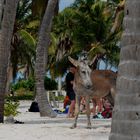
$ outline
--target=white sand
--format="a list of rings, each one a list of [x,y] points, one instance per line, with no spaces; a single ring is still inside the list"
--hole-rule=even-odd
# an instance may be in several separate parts
[[[28,112],[29,107],[31,103],[31,101],[21,101],[19,111],[21,112],[15,119],[19,121],[23,121],[25,123],[23,124],[0,124],[0,140],[108,140],[109,135],[110,131],[111,120],[109,119],[96,119],[92,120],[92,129],[86,129],[86,115],[80,115],[78,122],[78,127],[75,129],[69,129],[73,122],[73,119],[67,119],[65,114],[59,114],[56,118],[40,117],[39,113],[36,113]]]

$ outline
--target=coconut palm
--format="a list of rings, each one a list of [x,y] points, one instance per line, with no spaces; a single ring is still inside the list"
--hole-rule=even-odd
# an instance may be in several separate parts
[[[4,2],[3,4],[4,0],[1,0],[0,3],[0,20],[1,18],[2,20],[3,10],[3,6]],[[0,21],[0,28],[1,26],[1,20]]]
[[[48,0],[33,0],[35,1],[27,0],[21,0],[18,5],[16,19],[14,27],[13,37],[11,45],[11,64],[13,71],[13,79],[15,78],[18,70],[18,65],[25,66],[27,66],[27,74],[28,72],[27,78],[30,74],[30,76],[33,76],[34,71],[33,67],[35,60],[35,51],[37,34],[40,23],[40,20],[45,11],[45,7],[47,6],[48,2]],[[56,9],[55,12],[57,12]],[[58,6],[58,3],[57,4]]]
[[[27,67],[26,74],[28,78],[28,75],[32,76],[34,72],[33,67],[33,66],[35,59],[35,50],[36,42],[33,36],[32,32],[32,28],[29,28],[29,26],[27,31],[27,24],[28,26],[31,20],[31,1],[29,0],[20,0],[18,4],[16,18],[14,25],[13,36],[12,35],[11,45],[10,60],[8,68],[8,75],[7,80],[6,93],[8,93],[10,88],[10,83],[12,80],[13,82],[16,77],[17,73],[19,69],[19,64],[21,68],[26,67]]]
[[[43,18],[41,17],[43,16],[47,5],[49,0],[32,0],[32,9],[33,17]]]
[[[140,126],[140,75],[140,58],[139,60],[140,52],[140,39],[139,41],[140,35],[140,25],[139,27],[140,22],[139,18],[140,14],[139,10],[140,8],[140,1],[138,0],[133,1],[129,0],[126,0],[125,9],[124,28],[125,28],[124,32],[122,36],[121,47],[122,45],[120,57],[121,55],[118,74],[117,85],[117,91],[114,110],[113,113],[112,124],[110,136],[109,140],[136,140],[140,139],[140,132],[139,134]]]
[[[16,10],[18,2],[18,0],[7,0],[4,6],[4,10],[2,22],[1,29],[0,46],[0,122],[3,122],[4,108],[4,96],[6,88],[6,83],[7,71],[9,59],[10,49],[11,40],[14,26],[15,18],[16,14]]]
[[[57,53],[55,53],[57,58],[55,59],[57,60],[61,60],[63,55],[64,58],[69,54],[78,54],[83,50],[89,51],[89,55],[90,59],[91,59],[98,54],[98,60],[101,58],[105,61],[113,65],[117,66],[119,59],[119,50],[120,50],[118,42],[120,38],[122,27],[121,29],[122,26],[117,27],[113,33],[110,32],[112,28],[113,24],[111,23],[115,21],[114,15],[115,11],[115,7],[112,8],[107,2],[91,0],[92,1],[84,0],[76,0],[72,7],[70,7],[65,9],[55,18],[53,28],[53,33],[54,33],[59,45],[56,48]],[[56,63],[52,66],[57,66],[57,71],[59,69],[60,72],[59,65],[60,67],[65,69],[63,66],[66,66],[64,63],[67,64],[67,62],[63,60],[67,59],[63,59],[62,62],[63,65],[60,64],[62,63]],[[68,43],[71,45],[66,45],[66,39],[67,39],[72,43]],[[93,69],[97,68],[98,61],[97,62],[93,67],[95,67]]]
[[[118,4],[115,4],[117,5],[113,7],[116,8],[114,15],[115,20],[114,21],[113,26],[111,30],[112,34],[113,33],[118,29],[123,26],[120,25],[122,25],[122,21],[124,13],[124,8],[125,0],[120,0]]]
[[[13,69],[13,79],[14,79],[18,70],[18,65],[27,65],[33,72],[33,65],[32,60],[34,59],[35,62],[35,50],[36,42],[33,36],[32,34],[31,36],[32,30],[32,28],[30,28],[30,32],[28,27],[28,31],[26,26],[27,26],[31,20],[31,1],[29,0],[21,0],[18,5],[16,17],[16,20],[14,25],[14,29],[13,36],[11,44],[11,62]]]
[[[42,18],[44,14],[45,10],[49,0],[32,0],[32,11],[33,17],[35,17]],[[55,8],[55,14],[57,14],[59,9],[59,0],[58,1]]]
[[[60,43],[58,38],[53,34],[55,33],[51,33],[51,41],[48,52],[48,58],[47,71],[50,71],[51,78],[54,80],[59,76],[61,76],[65,73],[67,68],[63,67],[67,65],[63,64],[64,60],[65,62],[66,56],[63,55],[63,59],[61,56],[60,62],[57,57],[58,57],[58,49],[62,55],[64,53],[62,52],[61,52],[58,46],[58,42]]]
[[[16,20],[14,26],[14,30],[11,45],[11,59],[10,57],[11,63],[9,67],[9,70],[12,70],[12,77],[13,77],[10,81],[15,79],[17,73],[19,68],[19,64],[22,67],[27,66],[27,78],[30,74],[30,76],[33,76],[34,71],[33,67],[35,60],[35,53],[36,41],[38,29],[40,22],[40,17],[38,18],[32,17],[33,14],[35,17],[35,11],[34,13],[35,7],[39,7],[40,7],[40,9],[39,11],[43,11],[41,9],[45,9],[42,7],[44,6],[41,2],[41,5],[39,5],[37,6],[38,2],[37,0],[36,1],[26,0],[20,0],[20,1],[17,8]],[[47,0],[45,3],[47,4]]]
[[[44,15],[43,18],[40,29],[38,42],[37,46],[36,55],[35,74],[36,80],[36,97],[39,105],[40,113],[41,116],[45,116],[56,117],[56,115],[53,111],[47,99],[44,87],[44,81],[46,66],[46,62],[48,50],[49,42],[50,44],[50,39],[51,25],[54,14],[55,8],[57,4],[58,1],[56,0],[50,0],[47,7]]]
[[[119,60],[118,58],[119,50],[118,42],[120,39],[121,32],[122,30],[122,26],[116,27],[114,32],[112,34],[111,30],[113,25],[112,23],[114,22],[114,17],[115,7],[114,9],[106,2],[100,0],[96,1],[92,0],[93,1],[83,0],[81,1],[77,0],[74,4],[74,8],[76,8],[77,17],[76,15],[76,17],[78,22],[73,34],[75,42],[77,42],[78,46],[82,47],[82,49],[89,51],[89,55],[91,59],[92,58],[97,54],[101,54],[100,55],[103,60],[105,60],[113,65],[117,65]]]

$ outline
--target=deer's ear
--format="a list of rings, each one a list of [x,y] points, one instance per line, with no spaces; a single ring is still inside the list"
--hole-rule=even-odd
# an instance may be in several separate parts
[[[79,65],[79,62],[78,61],[74,59],[69,56],[68,55],[68,60],[76,67],[80,66]]]

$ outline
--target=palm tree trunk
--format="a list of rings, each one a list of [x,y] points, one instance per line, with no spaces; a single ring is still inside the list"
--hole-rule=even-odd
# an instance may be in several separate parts
[[[8,63],[10,51],[10,47],[13,30],[15,20],[16,12],[16,11],[18,0],[7,0],[5,1],[4,10],[4,15],[3,15],[0,38],[0,122],[3,122],[4,114],[4,96],[6,88],[6,83],[7,73]]]
[[[49,0],[48,5],[45,12],[41,26],[39,34],[39,40],[37,45],[36,58],[35,70],[36,84],[36,95],[40,111],[40,115],[43,116],[45,116],[56,117],[56,113],[54,113],[54,112],[49,104],[46,94],[46,92],[44,86],[44,79],[46,71],[46,63],[48,48],[50,40],[50,37],[51,25],[54,14],[55,8],[58,0]]]
[[[122,37],[122,41],[121,56],[120,60],[118,76],[117,83],[117,93],[115,102],[115,106],[113,114],[112,124],[110,137],[109,140],[140,140],[140,0],[126,0],[125,11],[125,15],[124,22],[125,30]]]
[[[1,26],[1,22],[3,13],[3,8],[4,0],[0,0],[0,24]]]
[[[12,80],[13,82],[13,66],[12,68],[11,64],[9,64],[7,72],[7,77],[6,88],[5,93],[6,91],[6,95],[10,93],[10,85]]]
[[[124,10],[125,1],[127,0],[124,0],[120,1],[120,2],[117,7],[115,13],[115,20],[113,24],[113,26],[111,30],[112,34],[113,33],[119,28],[120,28],[120,27],[122,23],[122,18],[120,18],[122,14],[122,13]]]

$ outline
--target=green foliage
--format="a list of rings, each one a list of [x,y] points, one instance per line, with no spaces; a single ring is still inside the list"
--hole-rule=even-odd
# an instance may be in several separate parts
[[[19,106],[19,102],[14,102],[10,100],[6,100],[5,104],[4,105],[4,116],[11,116],[9,115],[15,116],[21,112],[18,111],[17,110]]]
[[[14,101],[25,100],[33,100],[34,98],[34,97],[33,93],[29,93],[25,94],[20,94],[13,96],[8,96],[7,99],[10,100]]]
[[[11,86],[12,91],[15,91],[21,88],[23,88],[27,90],[32,91],[34,90],[35,82],[36,81],[32,78],[27,79],[29,80],[22,80],[17,83],[12,85],[12,88]]]
[[[29,75],[33,75],[34,71],[33,66],[34,66],[35,56],[35,52],[36,42],[34,32],[34,28],[32,32],[32,28],[27,27],[27,26],[30,22],[32,20],[31,16],[32,12],[31,11],[32,1],[30,0],[20,0],[18,4],[16,18],[14,26],[13,35],[11,45],[12,49],[11,50],[11,57],[10,57],[13,69],[13,80],[16,76],[16,74],[18,70],[18,66],[19,64],[23,65],[27,65],[30,73],[29,74]]]
[[[31,36],[31,34],[25,30],[23,29],[22,29],[18,31],[18,33],[23,41],[24,41],[27,46],[28,44],[28,48],[27,49],[31,50],[31,52],[35,53],[36,40],[32,37],[34,36]],[[31,47],[30,48],[30,46],[31,46]]]
[[[25,89],[32,91],[34,90],[35,82],[36,81],[32,78],[29,78],[25,83]]]
[[[108,3],[108,1],[96,0],[75,0],[74,5],[68,8],[67,8],[60,13],[59,14],[54,20],[53,32],[59,37],[62,36],[67,35],[72,41],[73,47],[72,45],[71,52],[70,50],[71,55],[76,53],[78,54],[83,50],[85,50],[89,52],[89,58],[93,59],[93,57],[97,54],[101,54],[102,58],[99,58],[103,60],[104,60],[114,66],[118,65],[119,59],[120,47],[118,46],[120,39],[122,31],[122,24],[123,14],[120,14],[120,18],[119,24],[115,30],[114,32],[111,32],[113,27],[115,23],[114,13],[116,12],[116,7],[119,1],[112,0],[109,1],[112,3]]]
[[[44,80],[44,86],[46,90],[56,90],[57,88],[57,82],[56,81],[51,79],[46,76]]]
[[[65,96],[61,95],[57,96],[55,96],[52,92],[49,97],[49,100],[52,101],[53,101],[54,98],[55,100],[56,101],[64,101]]]
[[[43,15],[45,11],[47,3],[48,3],[48,0],[33,0],[32,3],[32,13],[34,17],[36,17],[41,18]]]
[[[55,100],[58,101],[64,101],[64,97],[65,98],[62,94],[61,96],[59,95],[60,96],[55,96]]]
[[[26,98],[25,96],[29,96],[27,98],[30,98],[29,95],[26,94],[27,93],[30,91],[34,91],[35,85],[35,80],[32,78],[27,79],[29,80],[22,80],[17,83],[12,85],[11,88],[11,89],[14,93],[15,91],[17,96],[18,93],[18,96],[20,95],[20,97],[17,97],[15,98],[19,98],[23,99],[21,98]],[[58,85],[57,86],[57,82],[56,81],[51,79],[46,76],[45,75],[44,82],[44,86],[46,90],[56,90]],[[25,93],[26,95],[24,95]],[[32,99],[32,96],[31,97]]]

